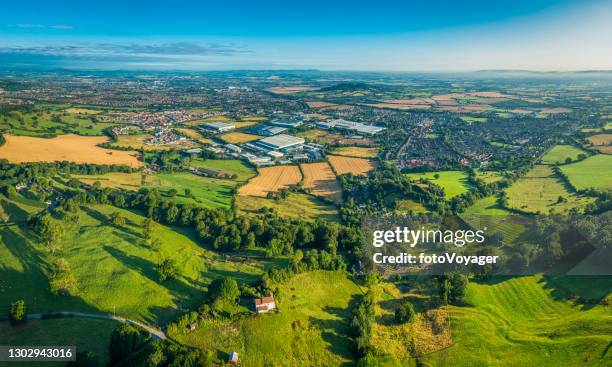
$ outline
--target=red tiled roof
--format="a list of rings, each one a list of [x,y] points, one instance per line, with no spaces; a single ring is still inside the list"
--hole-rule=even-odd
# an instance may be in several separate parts
[[[261,298],[255,299],[255,305],[258,306],[266,304],[273,303],[274,302],[274,298],[271,294],[270,296],[266,296]]]

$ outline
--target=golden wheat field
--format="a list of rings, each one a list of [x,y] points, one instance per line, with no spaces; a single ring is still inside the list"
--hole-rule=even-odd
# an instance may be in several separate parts
[[[109,140],[102,136],[82,136],[71,134],[67,134],[48,139],[42,138],[23,136],[3,135],[6,140],[5,144],[0,147],[0,159],[6,159],[10,162],[16,163],[68,161],[78,163],[105,164],[112,164],[125,165],[133,167],[137,167],[141,166],[141,162],[137,160],[138,152],[130,151],[119,151],[106,149],[96,146]]]
[[[347,173],[351,173],[355,175],[365,175],[369,172],[375,169],[376,166],[374,161],[368,159],[342,156],[328,155],[328,160],[334,170],[338,175]]]
[[[288,186],[298,184],[302,178],[302,174],[297,166],[289,165],[277,166],[261,168],[258,171],[258,176],[252,179],[244,186],[239,189],[239,195],[266,197],[269,192],[276,192],[288,187]]]
[[[262,138],[261,136],[250,134],[239,132],[231,132],[221,135],[220,134],[221,139],[228,143],[234,144],[245,143],[260,139]]]
[[[365,147],[349,146],[341,147],[335,148],[332,152],[336,155],[348,156],[352,157],[365,158],[372,158],[377,156],[378,152],[378,148],[372,147]]]
[[[341,188],[331,168],[327,162],[301,164],[300,166],[304,176],[304,189],[311,189],[311,193],[317,196],[326,197],[337,202],[341,200],[342,195],[341,192]]]

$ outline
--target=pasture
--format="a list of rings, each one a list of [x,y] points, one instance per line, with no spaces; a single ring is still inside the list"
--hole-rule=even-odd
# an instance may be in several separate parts
[[[153,225],[152,238],[159,240],[159,248],[153,248],[142,240],[142,224],[145,217],[137,213],[104,205],[90,205],[80,209],[78,224],[62,222],[65,232],[64,236],[58,243],[59,249],[53,256],[31,231],[21,227],[11,226],[0,229],[0,305],[6,305],[17,299],[25,299],[30,312],[63,311],[73,311],[113,313],[158,325],[180,315],[183,307],[197,307],[203,299],[206,287],[212,279],[230,275],[241,281],[254,281],[273,260],[234,262],[221,255],[203,248],[195,242],[191,231],[157,224]],[[76,279],[77,291],[73,297],[50,294],[47,276],[51,265],[56,257],[66,258]],[[177,279],[160,282],[154,267],[163,258],[175,259],[182,275]],[[126,220],[126,224],[121,226],[110,226],[107,216],[118,211]]]
[[[468,181],[468,176],[466,172],[462,171],[437,171],[435,172],[413,173],[406,174],[412,180],[416,180],[425,179],[443,188],[445,194],[445,198],[449,199],[467,192],[471,189],[471,185]],[[437,174],[439,178],[435,178]]]
[[[197,158],[189,161],[188,165],[192,167],[198,167],[217,172],[219,175],[230,175],[228,176],[236,175],[235,181],[246,181],[257,174],[255,170],[241,160],[235,160],[207,159],[205,160]]]
[[[498,171],[488,171],[476,170],[476,178],[482,180],[484,183],[489,184],[497,182],[503,179],[504,179],[504,177],[502,173]]]
[[[360,158],[349,157],[332,155],[328,155],[328,160],[334,171],[338,175],[347,173],[351,173],[355,175],[365,175],[376,168],[376,163],[372,160]]]
[[[422,360],[433,365],[476,366],[602,366],[609,366],[610,356],[609,346],[612,316],[606,307],[599,305],[583,307],[560,298],[558,285],[541,276],[531,276],[514,278],[496,278],[486,281],[471,281],[467,293],[467,307],[448,306],[452,321],[453,345],[443,350],[424,356]]]
[[[378,154],[378,148],[369,147],[348,146],[344,147],[339,147],[332,150],[333,154],[337,155],[362,158],[375,158]]]
[[[297,275],[279,287],[280,298],[276,298],[279,311],[260,315],[252,314],[241,318],[216,320],[212,319],[202,321],[197,330],[183,335],[171,335],[178,341],[197,348],[216,351],[224,355],[232,351],[238,351],[243,367],[310,365],[308,366],[340,366],[352,361],[347,335],[351,304],[361,292],[360,288],[350,280],[346,274],[340,272],[314,271]]]
[[[72,133],[89,136],[102,135],[102,130],[117,125],[114,123],[104,122],[98,121],[97,117],[98,113],[92,113],[99,110],[75,108],[70,108],[63,110],[60,108],[49,106],[45,106],[30,112],[10,111],[0,117],[0,130],[10,131],[14,135],[19,135],[41,137],[47,137]]]
[[[542,161],[545,164],[565,164],[567,158],[571,159],[571,161],[577,160],[580,154],[589,155],[585,151],[581,149],[571,145],[556,145],[543,156]]]
[[[298,167],[293,165],[285,165],[281,166],[277,166],[260,168],[258,171],[258,175],[250,180],[247,184],[239,188],[238,195],[244,195],[266,197],[271,192],[276,192],[286,188],[292,185],[297,185],[302,179],[302,175]]]
[[[555,176],[550,166],[540,165],[536,165],[532,170],[511,185],[506,191],[508,198],[508,204],[510,208],[533,213],[540,213],[547,214],[552,210],[558,213],[566,212],[573,208],[582,208],[595,199],[583,196],[568,191],[561,180]],[[559,201],[560,196],[564,201]]]
[[[342,198],[342,190],[331,168],[327,162],[320,162],[318,163],[301,164],[300,167],[304,176],[303,187],[310,190],[313,195],[325,197],[330,199],[336,202],[340,202]]]
[[[169,193],[171,189],[177,190],[177,194],[173,198],[176,202],[183,203],[187,203],[208,208],[229,207],[231,202],[232,192],[237,183],[236,181],[198,176],[190,173],[185,172],[165,173],[153,175],[146,175],[139,172],[133,173],[124,173],[112,172],[101,175],[72,175],[82,182],[90,185],[97,181],[101,183],[101,187],[118,188],[131,191],[138,191],[141,187],[150,188],[154,188],[160,191],[163,197],[170,198]],[[188,188],[191,192],[191,196],[186,196],[185,191]]]
[[[133,151],[119,151],[111,150],[99,147],[97,145],[105,142],[109,139],[103,136],[88,137],[70,134],[47,139],[34,137],[9,135],[3,135],[7,142],[0,147],[0,159],[3,158],[13,163],[68,161],[78,163],[126,165],[132,167],[141,167],[141,162],[137,160],[138,153]]]
[[[331,221],[338,221],[338,212],[336,207],[312,196],[301,193],[289,193],[287,197],[283,199],[270,199],[261,197],[247,196],[236,196],[236,205],[239,211],[247,215],[252,214],[260,213],[263,208],[272,209],[274,212],[283,217],[307,220],[314,220],[319,218]]]
[[[503,243],[510,245],[526,230],[525,226],[519,215],[513,213],[499,205],[498,200],[496,196],[489,196],[476,201],[473,205],[468,208],[459,216],[471,226],[477,229],[487,228],[487,235],[497,234],[501,234]]]
[[[586,189],[592,187],[599,190],[606,191],[612,190],[612,155],[597,154],[577,163],[561,166],[561,170],[568,178],[572,186],[573,186],[578,190]]]

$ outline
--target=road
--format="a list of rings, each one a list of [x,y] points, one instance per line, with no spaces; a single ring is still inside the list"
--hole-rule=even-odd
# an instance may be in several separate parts
[[[152,334],[154,339],[158,339],[167,340],[167,336],[163,331],[149,326],[134,320],[129,319],[117,316],[106,314],[102,314],[79,312],[73,312],[66,311],[62,312],[36,313],[26,315],[28,319],[41,319],[45,316],[60,315],[66,317],[79,317],[88,318],[109,320],[113,320],[118,321],[124,323],[128,323],[147,331]]]

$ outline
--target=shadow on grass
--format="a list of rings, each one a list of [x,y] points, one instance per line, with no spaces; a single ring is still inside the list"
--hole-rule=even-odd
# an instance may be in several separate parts
[[[351,312],[358,304],[361,298],[359,295],[353,295],[347,308],[330,307],[326,307],[322,310],[333,317],[326,319],[322,319],[313,317],[309,317],[309,324],[313,325],[319,330],[324,341],[328,343],[328,351],[345,359],[352,360],[354,357],[351,352],[351,341],[348,335],[349,326],[351,321]],[[353,362],[346,362],[341,366],[352,366]]]
[[[203,283],[197,284],[182,277],[179,279],[168,279],[162,282],[159,278],[154,263],[146,259],[136,256],[132,256],[121,250],[108,246],[104,246],[103,249],[128,268],[138,273],[146,278],[162,287],[166,288],[171,294],[174,302],[182,309],[186,310],[198,306],[204,299],[205,293],[200,287]],[[166,307],[153,307],[148,310],[157,319],[146,319],[147,322],[164,324],[169,321],[173,320],[177,315],[177,308],[171,306]]]

